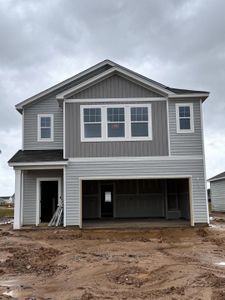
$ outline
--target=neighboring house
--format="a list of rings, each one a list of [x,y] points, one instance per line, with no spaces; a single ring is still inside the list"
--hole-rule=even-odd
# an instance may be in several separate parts
[[[210,182],[211,198],[211,203],[212,211],[225,211],[225,172],[223,172],[207,180]]]
[[[14,201],[14,195],[12,196],[0,196],[0,205],[13,205]]]
[[[131,218],[189,219],[190,225],[209,223],[206,189],[202,119],[202,104],[209,94],[208,92],[171,88],[140,75],[109,60],[106,60],[16,105],[18,112],[22,114],[23,138],[22,148],[9,160],[9,165],[14,167],[16,180],[15,195],[15,209],[14,228],[18,229],[23,225],[38,225],[43,222],[49,222],[57,206],[59,198],[63,199],[64,211],[63,226],[76,225],[82,228],[84,219]]]

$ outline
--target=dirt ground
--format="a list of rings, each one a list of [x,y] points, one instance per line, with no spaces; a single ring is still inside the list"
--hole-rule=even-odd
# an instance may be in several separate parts
[[[175,228],[132,230],[87,230],[81,231],[77,229],[45,229],[13,231],[10,225],[1,225],[0,230],[0,299],[23,299],[30,300],[65,299],[69,300],[112,299],[205,299],[225,299],[225,214],[214,214],[214,219],[210,227],[198,228]]]

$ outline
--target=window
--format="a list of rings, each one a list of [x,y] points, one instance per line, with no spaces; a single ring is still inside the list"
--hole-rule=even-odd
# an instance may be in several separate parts
[[[119,137],[125,137],[125,119],[124,108],[120,108],[115,107],[111,108],[107,108],[107,123],[108,121],[107,128],[107,132],[108,132],[107,136],[116,138]]]
[[[83,113],[84,131],[84,137],[87,138],[101,138],[101,108],[84,108]]]
[[[53,141],[53,115],[45,114],[41,114],[43,115],[38,115],[38,141]]]
[[[83,105],[80,107],[81,121],[81,141],[87,142],[104,141],[122,141],[145,140],[152,140],[151,108],[151,104],[112,104],[110,105],[99,105],[95,106],[89,105],[87,106]]]
[[[131,110],[131,136],[134,137],[148,137],[148,107],[132,107]]]
[[[194,132],[193,113],[193,104],[191,103],[187,104],[176,104],[177,125],[177,132],[180,133],[185,133]]]

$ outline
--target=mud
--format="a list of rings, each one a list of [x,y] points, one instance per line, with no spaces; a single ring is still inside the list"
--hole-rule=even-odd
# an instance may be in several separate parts
[[[214,300],[225,299],[225,214],[213,214],[212,226],[201,228],[186,228],[122,230],[86,230],[82,231],[75,229],[45,229],[13,231],[10,225],[1,225],[0,230],[0,299],[16,299],[37,300],[64,299],[68,300],[113,299],[191,299],[201,300],[214,299]]]

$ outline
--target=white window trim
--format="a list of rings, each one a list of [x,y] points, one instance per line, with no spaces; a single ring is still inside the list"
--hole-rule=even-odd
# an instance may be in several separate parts
[[[176,125],[177,133],[193,133],[194,131],[194,118],[193,107],[193,103],[176,103]],[[179,111],[179,107],[187,107],[187,105],[190,109],[190,129],[180,129],[180,122]]]
[[[38,114],[38,127],[37,125],[38,133],[37,131],[38,138],[38,142],[53,142],[54,140],[54,115],[52,114]],[[49,138],[41,138],[41,118],[44,117],[50,117],[51,121],[51,137]]]
[[[139,141],[152,140],[152,113],[151,104],[110,104],[104,105],[106,104],[102,105],[81,105],[80,108],[80,114],[81,142],[100,142],[121,141]],[[85,138],[84,133],[83,110],[86,108],[101,108],[101,131],[102,135],[101,138]],[[107,129],[108,125],[107,118],[107,108],[112,108],[110,107],[115,108],[124,108],[125,114],[125,137],[107,137]],[[148,137],[132,137],[131,134],[131,119],[130,108],[132,107],[147,107],[148,109],[148,133],[149,133]]]

